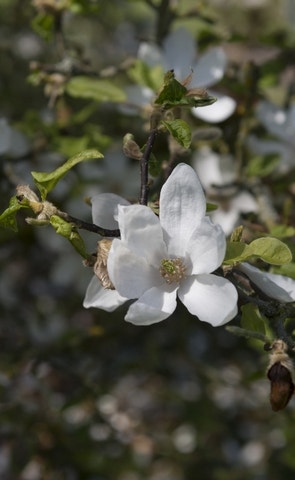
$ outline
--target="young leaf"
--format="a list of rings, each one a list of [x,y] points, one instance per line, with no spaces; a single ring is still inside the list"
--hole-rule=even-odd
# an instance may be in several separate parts
[[[266,262],[270,264],[276,265],[280,265],[290,263],[292,259],[292,255],[290,250],[288,246],[284,243],[278,239],[271,237],[263,237],[257,239],[253,241],[247,246],[246,253],[249,251],[249,257],[251,254],[259,257]]]
[[[262,317],[256,305],[254,305],[250,303],[243,305],[241,308],[242,314],[241,323],[241,327],[247,330],[256,332],[260,334],[265,335],[266,331],[265,330],[265,325]]]
[[[279,158],[278,155],[266,155],[264,156],[256,156],[251,159],[248,165],[247,172],[248,175],[253,177],[254,176],[258,176],[263,177],[271,174],[277,166],[279,162]]]
[[[271,228],[270,233],[272,235],[275,237],[280,238],[284,238],[293,237],[295,234],[295,228],[291,226],[285,225],[275,225],[275,226]]]
[[[103,156],[99,151],[92,149],[90,150],[86,150],[72,157],[68,160],[61,166],[55,170],[49,173],[43,172],[31,172],[34,179],[35,183],[39,190],[43,201],[49,192],[53,189],[59,180],[72,168],[77,164],[83,161],[93,159],[102,158]]]
[[[75,249],[82,257],[87,259],[89,256],[86,251],[84,242],[82,238],[73,226],[72,224],[67,222],[58,216],[54,215],[50,217],[50,222],[54,229],[55,229],[56,233],[68,239]]]
[[[190,148],[191,140],[191,131],[189,125],[184,121],[180,119],[174,119],[176,120],[168,121],[162,121],[162,122],[168,130],[170,133],[179,144],[186,149]]]
[[[161,65],[156,65],[152,67],[148,65],[140,59],[136,59],[134,63],[128,70],[128,74],[131,79],[137,84],[149,87],[151,90],[156,91],[162,83],[163,75],[163,70]]]
[[[109,101],[110,102],[122,102],[126,100],[126,96],[123,90],[110,82],[105,80],[91,78],[84,76],[76,76],[71,79],[67,84],[66,88],[66,92],[70,95],[74,97],[89,99],[101,102]]]
[[[244,261],[246,257],[244,255],[245,250],[247,246],[245,243],[241,242],[228,242],[227,245],[226,252],[224,260],[224,264],[230,265],[234,265],[237,263]]]
[[[16,232],[18,230],[16,220],[16,215],[17,211],[23,208],[27,208],[29,207],[25,205],[21,205],[16,196],[14,196],[10,199],[9,206],[0,216],[0,226],[6,228],[11,229]]]
[[[227,245],[227,249],[224,262],[225,264],[232,265],[243,262],[252,257],[258,257],[267,263],[274,265],[281,265],[290,263],[292,259],[292,254],[288,246],[278,239],[271,237],[263,237],[252,241],[250,244],[246,244],[238,242],[229,242]]]
[[[174,106],[178,105],[181,100],[187,93],[187,89],[179,82],[175,79],[173,71],[168,71],[165,76],[164,81],[164,85],[162,89],[156,99],[154,103],[158,105],[162,105],[166,108],[171,108]]]

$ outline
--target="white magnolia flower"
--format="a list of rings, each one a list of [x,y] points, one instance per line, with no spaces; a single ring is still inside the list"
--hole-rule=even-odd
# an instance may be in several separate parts
[[[188,88],[209,88],[223,78],[227,62],[225,53],[222,48],[217,47],[209,50],[204,54],[198,56],[194,37],[184,28],[179,28],[168,35],[165,39],[161,48],[156,45],[145,42],[140,44],[137,57],[150,67],[161,66],[164,72],[173,69],[175,76],[179,81],[183,81],[192,72],[191,82]],[[218,101],[209,107],[192,108],[193,115],[205,121],[214,123],[223,121],[229,117],[234,111],[237,103],[230,97],[210,91],[211,95],[217,97]],[[153,99],[155,92],[149,87],[142,87],[138,85],[127,87],[126,92],[129,104],[143,107]]]
[[[253,283],[259,287],[264,293],[270,297],[283,303],[295,302],[295,281],[288,277],[283,275],[265,272],[253,266],[248,263],[242,263],[239,265],[239,269],[246,274]]]
[[[117,195],[109,193],[104,193],[92,197],[92,215],[93,223],[98,225],[106,229],[117,229],[118,227],[117,217],[118,213],[118,205],[129,205],[129,202]],[[100,281],[96,275],[94,275],[87,289],[83,304],[84,308],[94,307],[103,309],[110,312],[114,310],[121,305],[126,302],[127,299],[122,297],[116,290],[106,289],[101,285]]]
[[[225,154],[221,155],[211,150],[208,146],[204,146],[197,151],[194,156],[194,167],[199,177],[202,184],[213,203],[217,204],[218,208],[210,213],[213,222],[220,224],[226,235],[230,235],[234,229],[239,224],[242,213],[257,212],[258,206],[254,197],[247,190],[242,190],[234,185],[238,178],[237,164],[232,156]]]
[[[206,214],[206,203],[202,188],[197,176],[193,169],[187,165],[181,163],[175,169],[162,188],[160,198],[160,217],[158,218],[150,208],[142,205],[118,206],[118,222],[121,233],[121,239],[114,239],[109,254],[107,266],[110,279],[122,299],[136,300],[129,308],[125,320],[138,325],[147,325],[164,320],[172,314],[176,307],[176,294],[190,312],[201,320],[209,323],[214,326],[219,326],[231,320],[237,314],[237,293],[235,287],[227,280],[211,273],[221,265],[225,252],[225,236],[220,226],[213,224]],[[93,286],[87,293],[87,301],[84,306],[97,306],[97,293]],[[105,308],[100,303],[99,308]],[[93,303],[90,299],[93,294]]]
[[[276,154],[280,157],[280,161],[276,169],[281,173],[285,173],[291,168],[295,167],[294,155],[295,143],[295,105],[291,105],[287,110],[282,109],[275,105],[266,101],[261,101],[256,110],[257,117],[267,130],[273,137],[273,139],[267,139],[263,140],[258,138],[254,135],[250,135],[248,141],[249,148],[259,155]]]

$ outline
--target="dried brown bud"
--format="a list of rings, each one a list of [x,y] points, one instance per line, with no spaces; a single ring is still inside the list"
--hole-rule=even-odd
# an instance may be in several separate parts
[[[123,151],[126,156],[133,159],[137,160],[141,160],[143,154],[138,145],[134,140],[133,135],[129,133],[124,136],[123,143]]]
[[[112,239],[104,239],[98,242],[97,254],[97,258],[96,262],[94,266],[94,273],[99,279],[102,285],[106,289],[114,289],[114,287],[108,276],[107,265],[108,254],[112,244]]]
[[[270,346],[270,360],[267,372],[267,376],[271,383],[270,401],[272,409],[276,412],[285,408],[289,402],[294,392],[293,373],[293,363],[287,352],[288,350],[286,343],[281,340],[277,340]]]

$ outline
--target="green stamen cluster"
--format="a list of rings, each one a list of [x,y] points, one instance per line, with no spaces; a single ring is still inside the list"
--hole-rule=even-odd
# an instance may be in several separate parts
[[[186,268],[185,267],[182,260],[180,258],[177,258],[173,259],[162,259],[161,263],[160,272],[161,275],[165,280],[168,284],[177,283],[179,283],[185,275]]]

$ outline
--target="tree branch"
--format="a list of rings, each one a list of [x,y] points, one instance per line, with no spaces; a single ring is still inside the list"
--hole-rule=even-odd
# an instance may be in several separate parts
[[[149,159],[158,133],[157,128],[153,128],[150,132],[144,152],[141,161],[141,184],[140,205],[147,205],[148,201],[148,194],[149,190],[148,179],[148,169]]]

